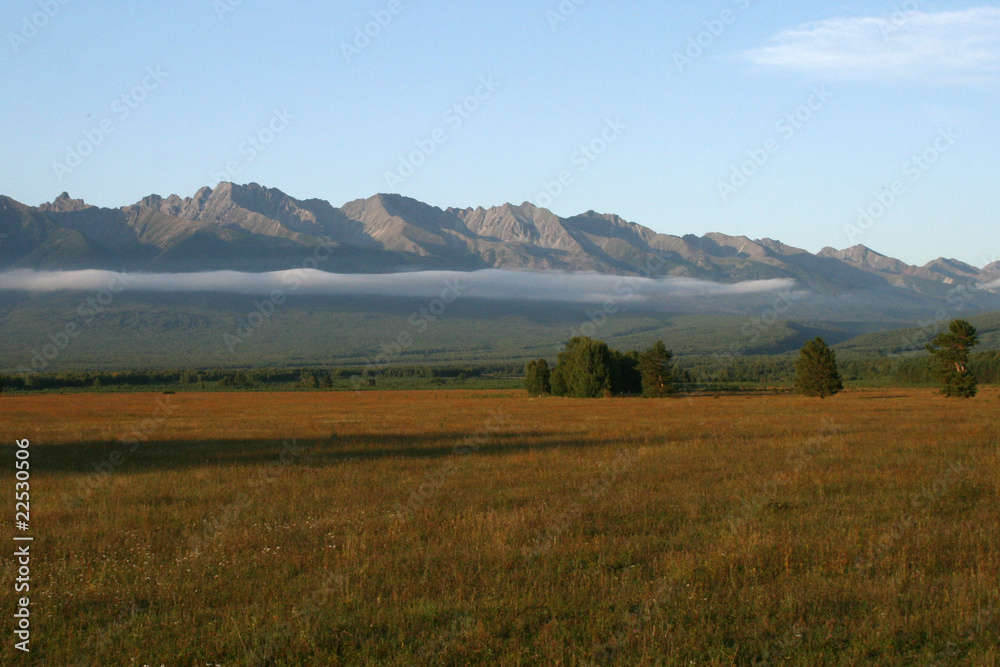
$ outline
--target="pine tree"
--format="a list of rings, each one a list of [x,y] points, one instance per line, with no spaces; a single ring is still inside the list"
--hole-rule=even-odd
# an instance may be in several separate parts
[[[639,370],[641,375],[642,395],[649,397],[660,397],[670,395],[677,391],[673,381],[672,352],[667,350],[662,340],[658,340],[651,348],[640,354],[639,359]]]
[[[938,379],[942,386],[942,395],[950,397],[972,398],[978,393],[977,381],[968,364],[969,352],[978,342],[977,329],[965,320],[957,319],[949,323],[949,332],[938,334],[927,347],[935,360]]]
[[[843,389],[841,378],[837,370],[835,351],[831,350],[821,337],[816,337],[813,341],[808,341],[800,351],[800,355],[795,365],[796,374],[795,383],[796,392],[803,395],[824,397],[838,393]]]

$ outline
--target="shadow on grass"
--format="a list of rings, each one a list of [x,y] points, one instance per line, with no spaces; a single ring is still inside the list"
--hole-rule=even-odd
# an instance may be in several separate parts
[[[48,472],[91,472],[111,467],[135,471],[181,469],[223,465],[266,465],[278,460],[288,464],[310,466],[332,466],[351,462],[390,459],[429,459],[463,455],[472,452],[482,456],[506,456],[531,450],[542,451],[563,448],[595,448],[622,445],[621,441],[582,437],[565,433],[529,434],[507,431],[474,433],[456,432],[429,435],[411,434],[379,434],[365,433],[319,438],[276,440],[272,439],[185,441],[152,440],[134,445],[117,442],[89,442],[48,446],[32,446],[30,462],[33,475]],[[15,446],[5,445],[0,448],[5,461],[13,461]]]

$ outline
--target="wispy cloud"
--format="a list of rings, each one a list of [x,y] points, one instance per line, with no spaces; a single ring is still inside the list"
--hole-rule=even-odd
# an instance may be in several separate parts
[[[801,25],[778,33],[767,46],[750,50],[743,55],[757,65],[801,72],[823,77],[888,82],[909,82],[943,84],[995,82],[1000,78],[1000,7],[983,6],[957,11],[932,12],[915,11],[884,17],[833,18]]]
[[[601,303],[610,299],[617,302],[659,303],[672,298],[711,297],[762,294],[791,289],[795,283],[790,279],[759,280],[728,284],[678,277],[655,279],[613,276],[589,273],[544,273],[491,270],[471,272],[431,271],[412,273],[378,274],[336,274],[313,270],[282,271],[267,273],[246,273],[226,271],[174,274],[135,273],[119,274],[98,270],[60,271],[13,270],[0,274],[0,290],[48,292],[65,290],[99,291],[112,282],[130,291],[187,292],[219,292],[258,295],[266,295],[277,289],[288,291],[292,285],[296,294],[343,295],[372,295],[432,298],[440,294],[445,285],[459,285],[463,298]]]

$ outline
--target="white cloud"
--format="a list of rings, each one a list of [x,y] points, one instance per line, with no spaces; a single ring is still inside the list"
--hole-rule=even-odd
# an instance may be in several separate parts
[[[174,274],[132,273],[119,274],[102,270],[42,271],[19,269],[0,274],[0,290],[47,292],[66,290],[99,292],[106,289],[113,291],[214,292],[266,295],[277,288],[288,294],[348,295],[353,294],[433,298],[454,285],[462,298],[471,298],[600,303],[608,300],[654,304],[676,297],[714,297],[768,293],[791,289],[795,283],[790,279],[779,279],[748,281],[733,284],[717,283],[682,277],[648,278],[613,276],[590,273],[545,273],[509,271],[492,269],[473,272],[434,271],[387,274],[336,274],[313,270],[282,271],[267,273],[246,273],[226,271]]]
[[[940,12],[900,11],[887,17],[834,18],[802,25],[777,33],[769,45],[746,52],[745,57],[757,65],[803,72],[818,76],[865,80],[934,83],[961,83],[994,82],[1000,77],[1000,7],[984,6],[965,10]]]

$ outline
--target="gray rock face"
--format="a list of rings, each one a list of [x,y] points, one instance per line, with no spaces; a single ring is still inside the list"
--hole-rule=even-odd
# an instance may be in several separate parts
[[[486,208],[438,208],[400,195],[380,194],[336,207],[320,199],[299,200],[255,183],[240,185],[223,182],[213,188],[203,187],[190,197],[150,195],[131,205],[115,209],[93,207],[64,193],[51,202],[32,208],[0,195],[0,230],[6,241],[0,248],[0,268],[107,268],[137,270],[180,271],[226,269],[261,271],[300,267],[320,243],[334,249],[322,269],[335,272],[385,272],[423,268],[468,270],[482,268],[583,271],[625,275],[680,275],[726,282],[765,278],[792,278],[816,292],[893,289],[939,296],[954,283],[987,282],[1000,278],[1000,262],[981,269],[944,257],[921,267],[911,266],[860,245],[842,250],[825,248],[815,255],[775,240],[711,233],[703,236],[662,234],[614,215],[590,211],[565,219],[527,202]]]

